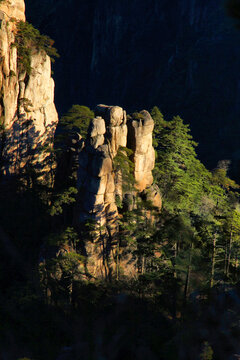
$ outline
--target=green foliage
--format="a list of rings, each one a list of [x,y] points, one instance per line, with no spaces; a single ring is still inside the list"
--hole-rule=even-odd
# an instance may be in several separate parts
[[[167,122],[164,119],[163,115],[157,106],[154,106],[151,111],[151,115],[154,121],[153,141],[153,145],[155,149],[158,149],[160,147],[161,141],[161,133],[163,129],[163,128],[167,126]]]
[[[74,229],[75,228],[69,227],[68,226],[65,230],[59,233],[53,233],[47,236],[46,241],[47,239],[47,244],[50,246],[61,246],[70,244],[75,247],[79,239],[78,240],[78,235]]]
[[[72,105],[72,106],[68,112],[65,115],[64,114],[60,120],[59,124],[62,128],[67,136],[67,134],[74,129],[77,130],[84,139],[86,138],[88,127],[90,122],[94,117],[94,112],[87,107],[86,106],[78,105]]]
[[[213,358],[213,352],[212,348],[207,341],[205,342],[204,343],[202,353],[200,355],[200,359],[203,360],[212,360]]]
[[[85,258],[79,254],[78,254],[75,252],[68,252],[61,256],[61,257],[58,262],[59,262],[61,266],[63,271],[67,273],[71,273],[71,275],[76,275],[85,274],[79,269],[80,265],[80,264],[84,264],[85,260]],[[81,269],[84,270],[84,268]]]
[[[182,119],[178,116],[177,116],[160,128],[158,133],[159,141],[157,148],[157,165],[155,171],[155,175],[163,197],[165,207],[172,211],[185,209],[195,211],[196,209],[196,205],[200,202],[204,192],[205,191],[211,175],[197,158],[195,150],[196,144],[189,133],[189,126],[184,124]]]
[[[144,120],[144,115],[139,112],[134,112],[131,117],[132,118],[138,120]]]
[[[228,161],[221,161],[216,169],[210,173],[197,158],[195,149],[197,145],[193,140],[189,130],[189,126],[184,124],[182,119],[178,116],[167,122],[163,118],[158,108],[154,108],[152,112],[155,122],[155,147],[157,154],[155,173],[155,180],[160,188],[163,199],[163,209],[160,221],[163,225],[156,234],[156,241],[160,246],[162,253],[162,261],[170,261],[174,275],[181,283],[186,297],[190,286],[194,286],[191,277],[193,273],[201,273],[206,282],[211,286],[223,276],[223,272],[228,273],[230,261],[233,256],[233,250],[237,249],[237,244],[233,230],[234,217],[236,221],[236,239],[240,233],[235,209],[239,199],[237,193],[239,186],[227,176]],[[203,280],[202,287],[205,284]]]
[[[57,50],[53,47],[54,41],[45,35],[41,35],[39,31],[33,27],[30,23],[22,21],[18,21],[16,29],[15,40],[12,46],[16,46],[17,50],[18,62],[18,68],[20,72],[26,71],[28,75],[30,74],[32,69],[31,66],[31,58],[32,54],[36,51],[42,51],[50,57],[53,62],[55,57],[59,57]]]
[[[80,279],[84,273],[84,269],[85,257],[79,254],[74,251],[67,249],[62,248],[61,254],[57,257],[47,261],[45,265],[41,264],[40,267],[41,276],[44,278],[45,286],[51,286],[48,279],[50,274],[55,283],[55,287],[62,287],[61,282],[66,280],[68,281],[64,284],[66,287],[70,285],[74,277],[78,277]],[[64,291],[68,290],[65,288],[63,288],[63,292]]]
[[[0,193],[1,222],[0,227],[0,284],[4,291],[0,294],[2,326],[0,330],[0,345],[6,345],[12,330],[18,332],[13,338],[20,339],[20,344],[32,358],[43,359],[53,359],[61,355],[63,346],[74,348],[74,339],[81,344],[87,344],[83,350],[89,358],[106,357],[106,347],[114,342],[117,357],[128,357],[124,350],[129,349],[129,356],[136,357],[140,339],[148,351],[147,358],[177,359],[181,352],[183,358],[206,359],[230,357],[218,351],[219,343],[214,344],[214,340],[229,332],[231,344],[239,306],[239,289],[231,290],[231,300],[224,303],[226,292],[220,293],[218,286],[224,282],[237,283],[240,278],[240,223],[239,186],[227,176],[227,167],[220,165],[210,173],[198,159],[196,153],[196,144],[192,138],[189,128],[179,116],[166,122],[158,108],[154,107],[151,113],[155,121],[154,145],[157,155],[155,178],[163,197],[163,208],[161,213],[154,211],[152,205],[146,201],[143,194],[135,199],[130,211],[125,211],[124,204],[117,203],[122,207],[119,219],[120,234],[109,241],[107,237],[106,226],[99,226],[97,221],[89,221],[86,225],[88,235],[82,232],[80,238],[73,226],[73,207],[76,201],[77,189],[64,183],[60,190],[50,184],[42,188],[34,181],[26,183],[25,178],[20,180],[23,185],[8,189],[9,183],[2,187]],[[86,271],[88,260],[87,254],[96,246],[97,254],[93,262],[111,250],[113,244],[113,260],[118,264],[118,275],[112,274],[111,282],[96,279]],[[75,128],[85,137],[89,122],[93,115],[90,109],[75,104],[62,119],[60,131],[67,137]],[[121,147],[113,162],[114,171],[121,174],[125,191],[134,192],[132,153],[129,149]],[[227,311],[227,319],[233,314],[233,320],[229,327],[221,320],[225,329],[217,329],[217,321],[214,316],[221,319],[223,309]],[[135,277],[129,278],[120,272],[124,265],[136,270]],[[214,332],[209,324],[203,325],[204,315],[213,322]],[[219,304],[211,297],[214,291],[221,294]],[[236,315],[230,307],[236,297]],[[85,237],[91,245],[87,249],[83,248]],[[30,278],[33,283],[32,288],[25,286]],[[7,336],[3,338],[1,330],[5,327]],[[203,309],[199,310],[198,305],[203,303]],[[25,98],[23,104],[30,106]],[[39,254],[41,254],[41,264],[39,267]],[[19,289],[16,281],[20,278]],[[3,225],[7,235],[1,230]],[[188,318],[194,323],[189,325]]]
[[[60,121],[59,121],[54,142],[54,150],[58,164],[57,171],[56,180],[58,191],[61,187],[61,191],[71,186],[75,186],[76,185],[78,162],[78,154],[83,144],[86,137],[90,121],[94,118],[94,113],[88,107],[79,105],[73,105],[67,113],[61,117]]]
[[[113,160],[113,168],[115,173],[120,172],[120,174],[122,182],[122,188],[124,193],[128,191],[132,191],[134,188],[135,180],[133,174],[134,169],[134,165],[130,158],[132,154],[132,150],[125,147],[120,146],[116,155]]]
[[[72,187],[69,188],[61,193],[56,195],[50,210],[50,215],[52,216],[59,215],[63,213],[63,207],[73,203],[76,201],[76,195],[78,192],[76,188]]]
[[[227,170],[222,168],[217,168],[213,170],[212,175],[212,183],[219,186],[228,191],[231,189],[238,189],[239,187],[239,185],[233,180],[228,177],[227,176]]]

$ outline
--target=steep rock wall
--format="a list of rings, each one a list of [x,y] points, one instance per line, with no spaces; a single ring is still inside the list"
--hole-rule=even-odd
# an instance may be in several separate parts
[[[15,42],[16,24],[19,20],[25,21],[25,16],[24,12],[25,6],[23,0],[16,0],[6,1],[4,0],[0,5],[0,60],[0,111],[1,133],[1,153],[2,173],[5,175],[11,175],[19,173],[27,164],[31,163],[37,167],[42,168],[43,160],[47,158],[49,154],[41,150],[53,136],[58,121],[58,117],[54,103],[54,82],[51,76],[51,64],[50,59],[44,51],[33,51],[31,58],[31,66],[32,70],[30,76],[24,71],[19,70],[18,63],[17,48],[11,45]]]

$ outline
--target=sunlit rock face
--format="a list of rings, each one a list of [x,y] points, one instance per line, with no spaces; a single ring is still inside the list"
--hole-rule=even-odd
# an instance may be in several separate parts
[[[45,171],[49,166],[45,160],[49,157],[49,153],[40,150],[49,142],[53,135],[58,121],[58,117],[54,103],[54,82],[51,76],[51,64],[50,59],[45,52],[34,50],[31,59],[31,66],[32,70],[30,76],[24,71],[19,71],[17,52],[17,47],[10,45],[14,43],[16,30],[16,21],[25,19],[24,9],[25,9],[24,1],[18,0],[13,0],[9,1],[3,1],[0,6],[0,18],[1,22],[0,31],[0,50],[1,54],[0,73],[0,115],[1,131],[0,140],[2,172],[3,175],[16,175],[23,170],[26,165],[33,165],[42,169],[46,165]]]
[[[4,12],[6,16],[10,19],[11,18],[15,18],[13,19],[25,21],[25,4],[24,0],[2,0],[0,7],[1,12]]]
[[[117,198],[121,200],[132,197],[133,199],[142,194],[159,209],[161,208],[161,199],[158,187],[152,185],[153,181],[152,172],[155,162],[155,154],[152,144],[152,135],[154,123],[148,111],[141,111],[142,120],[138,120],[132,119],[127,121],[126,113],[120,106],[115,106],[97,105],[95,112],[96,116],[89,125],[88,136],[84,147],[79,156],[78,183],[79,192],[78,197],[75,219],[75,225],[83,235],[83,229],[87,223],[92,223],[94,229],[92,241],[86,240],[85,245],[85,250],[88,260],[88,271],[94,276],[105,276],[116,268],[116,260],[117,240],[119,228],[118,223],[120,216],[117,205]],[[129,193],[123,191],[123,181],[121,169],[115,167],[115,160],[118,154],[119,149],[123,149],[127,147],[132,150],[131,158],[134,165],[134,176],[136,183],[135,188]],[[134,274],[134,263],[131,267],[126,267],[125,271],[129,274]]]
[[[136,120],[134,119],[130,120],[128,125],[129,133],[128,140],[129,146],[133,151],[134,172],[134,176],[136,180],[136,187],[140,192],[152,185],[153,181],[152,171],[155,165],[155,154],[154,149],[152,145],[152,134],[154,126],[154,122],[150,115],[147,111],[143,110],[140,114],[142,115],[142,118]]]

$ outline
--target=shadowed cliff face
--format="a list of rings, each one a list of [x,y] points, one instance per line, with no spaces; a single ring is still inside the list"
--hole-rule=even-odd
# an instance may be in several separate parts
[[[48,34],[56,40],[56,45],[61,55],[55,66],[56,94],[56,103],[59,111],[64,113],[74,102],[92,106],[96,103],[117,103],[130,111],[143,107],[149,109],[154,105],[158,105],[164,113],[169,115],[178,114],[190,123],[195,139],[200,142],[199,152],[202,159],[212,168],[220,158],[238,158],[240,130],[239,120],[240,110],[239,100],[240,96],[240,34],[226,16],[222,1],[192,0],[174,0],[170,3],[166,0],[117,0],[113,1],[101,0],[74,0],[64,1],[26,0],[27,18],[39,27],[41,31]]]

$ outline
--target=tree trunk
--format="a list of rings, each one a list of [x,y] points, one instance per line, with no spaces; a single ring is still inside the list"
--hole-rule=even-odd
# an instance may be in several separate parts
[[[193,247],[193,243],[191,243],[191,245],[189,255],[189,261],[187,271],[185,283],[184,294],[184,302],[186,302],[188,296],[190,280],[191,272],[192,253]]]
[[[145,256],[143,256],[142,265],[142,274],[146,273],[145,272],[145,260],[146,260]]]
[[[119,278],[119,239],[117,245],[117,249],[116,264],[116,279],[118,282]]]
[[[174,245],[174,278],[177,278],[176,264],[176,260],[178,253],[178,245],[177,241]]]
[[[227,275],[227,265],[228,251],[228,242],[226,238],[225,248],[224,263],[224,274]]]
[[[228,278],[229,274],[229,270],[231,258],[232,242],[232,229],[231,229],[229,241],[229,246],[228,253],[227,264],[226,275]]]
[[[215,232],[213,239],[213,245],[212,256],[211,273],[210,284],[210,288],[212,288],[214,284],[214,278],[215,270],[216,254],[216,235],[217,235]]]

